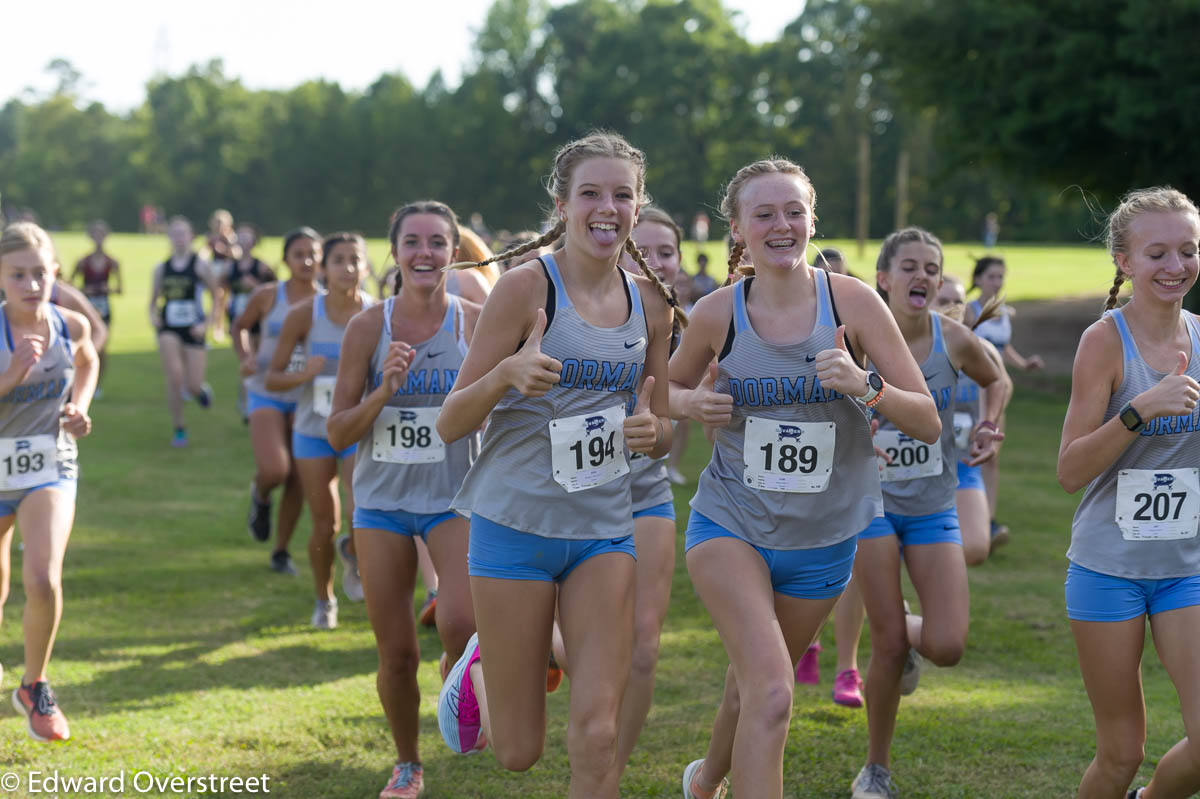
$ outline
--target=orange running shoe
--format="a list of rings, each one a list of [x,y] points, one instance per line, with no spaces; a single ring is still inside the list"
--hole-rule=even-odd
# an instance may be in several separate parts
[[[555,660],[553,653],[550,653],[547,675],[546,686],[547,693],[555,692],[560,686],[563,680],[564,673]]]
[[[56,704],[56,698],[47,681],[43,680],[35,683],[31,686],[21,685],[13,691],[12,698],[13,707],[27,717],[27,733],[35,740],[43,742],[58,740],[67,740],[70,736],[69,727],[64,715]]]
[[[420,610],[418,620],[421,625],[427,627],[432,627],[436,626],[436,612],[437,590],[427,591],[426,598]]]

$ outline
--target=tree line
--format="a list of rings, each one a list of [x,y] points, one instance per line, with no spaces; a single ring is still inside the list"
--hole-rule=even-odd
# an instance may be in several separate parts
[[[579,0],[551,8],[542,0],[496,0],[475,37],[476,62],[452,88],[437,74],[421,89],[399,74],[384,74],[363,91],[347,91],[334,82],[310,81],[286,90],[250,90],[215,61],[149,82],[143,104],[124,114],[82,98],[79,74],[64,60],[51,63],[59,87],[48,95],[9,100],[0,111],[0,189],[5,210],[29,208],[51,227],[79,227],[100,216],[119,230],[137,229],[139,208],[148,203],[201,220],[219,206],[274,233],[299,223],[382,234],[389,212],[403,201],[430,196],[448,202],[464,216],[478,210],[492,228],[534,228],[547,201],[542,182],[558,145],[597,126],[618,130],[648,153],[647,187],[659,204],[685,222],[703,210],[713,217],[721,189],[739,166],[770,153],[784,154],[805,166],[817,190],[818,229],[826,237],[881,236],[901,222],[921,224],[950,239],[978,239],[987,213],[999,214],[1002,240],[1074,240],[1097,233],[1094,214],[1130,186],[1169,181],[1186,191],[1200,182],[1200,139],[1189,132],[1200,107],[1188,32],[1200,29],[1200,4],[1187,0],[870,0],[812,0],[774,42],[751,44],[720,0]]]

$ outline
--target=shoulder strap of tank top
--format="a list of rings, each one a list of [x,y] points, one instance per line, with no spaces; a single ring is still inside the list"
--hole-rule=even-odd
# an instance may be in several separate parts
[[[733,309],[733,321],[736,334],[741,334],[750,329],[750,323],[748,318],[747,303],[750,286],[753,281],[753,276],[745,276],[741,282],[741,286],[734,286]]]
[[[286,308],[287,306],[287,299],[286,282],[281,280],[278,282],[275,303],[281,307]]]
[[[640,314],[644,316],[644,310],[639,290],[631,275],[623,269],[617,268],[625,280],[627,293],[630,305],[630,319],[635,315]]]
[[[832,306],[831,290],[829,277],[825,270],[820,268],[816,268],[812,270],[815,274],[817,302],[817,324],[829,327],[836,327]]]
[[[1121,340],[1124,358],[1125,361],[1130,361],[1140,356],[1136,343],[1133,338],[1132,334],[1124,317],[1122,308],[1115,308],[1108,312],[1117,327]]]
[[[325,315],[324,304],[324,294],[319,294],[314,297],[312,312],[312,320],[314,324]]]
[[[969,308],[978,316],[982,310],[982,303],[978,300],[974,300],[969,302]]]
[[[187,264],[186,269],[194,274],[192,275],[198,277],[196,270],[198,256],[196,252],[192,252]]]
[[[556,297],[556,304],[562,308],[567,308],[571,307],[571,301],[565,290],[565,286],[562,280],[561,273],[557,264],[552,254],[546,254],[540,258],[554,286]]]
[[[395,295],[384,299],[383,305],[381,337],[385,337],[390,342],[392,338],[392,319],[395,302]]]
[[[939,314],[930,312],[930,316],[932,328],[932,341],[931,353],[947,354]]]
[[[71,339],[66,320],[56,307],[51,306],[57,323],[58,331],[62,341],[66,347],[67,351],[70,352],[70,345]],[[52,346],[56,342],[51,341],[47,346]],[[52,323],[50,325],[52,332],[55,325]]]
[[[447,276],[446,287],[446,291],[456,296],[460,291],[459,274],[455,271],[450,271]]]
[[[448,302],[447,309],[442,322],[440,329],[449,332],[454,333],[456,328],[456,317],[460,308],[457,295],[447,295]]]
[[[5,308],[0,305],[0,315],[3,319],[4,332],[5,336],[5,340],[8,350],[11,352],[15,351],[14,343],[12,338],[11,329]]]

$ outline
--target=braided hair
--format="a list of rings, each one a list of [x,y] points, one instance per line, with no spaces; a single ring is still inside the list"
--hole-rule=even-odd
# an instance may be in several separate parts
[[[1129,230],[1133,220],[1142,214],[1156,212],[1183,212],[1199,216],[1196,205],[1184,194],[1168,186],[1162,186],[1135,190],[1128,193],[1108,218],[1106,226],[1106,243],[1116,269],[1113,283],[1109,290],[1104,309],[1108,311],[1116,307],[1121,286],[1126,279],[1117,259],[1118,254],[1129,255]]]

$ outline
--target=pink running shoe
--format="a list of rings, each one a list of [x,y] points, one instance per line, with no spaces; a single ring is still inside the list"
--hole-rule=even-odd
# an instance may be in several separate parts
[[[452,666],[441,688],[438,704],[438,722],[443,738],[452,751],[461,754],[471,754],[483,748],[485,741],[482,731],[479,707],[470,675],[470,666],[480,659],[477,632],[470,637],[461,658]]]
[[[818,643],[811,645],[797,663],[795,670],[795,682],[805,684],[818,685],[820,681],[818,655],[822,649]]]
[[[862,707],[864,703],[861,691],[862,687],[862,681],[856,669],[848,669],[836,674],[832,694],[834,703],[842,706],[855,708]]]

